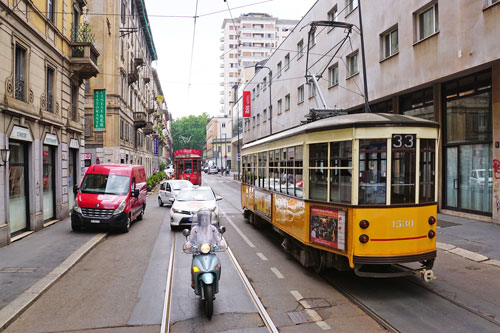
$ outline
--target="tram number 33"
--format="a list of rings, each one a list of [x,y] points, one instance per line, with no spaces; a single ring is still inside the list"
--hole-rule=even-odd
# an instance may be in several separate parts
[[[414,221],[412,220],[393,220],[393,228],[409,228],[413,227],[414,223]]]
[[[395,148],[415,148],[416,142],[416,135],[414,134],[393,134],[392,137],[392,147]]]

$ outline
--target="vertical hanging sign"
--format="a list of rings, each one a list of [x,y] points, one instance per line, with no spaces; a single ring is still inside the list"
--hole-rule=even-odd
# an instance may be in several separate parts
[[[158,156],[159,146],[158,148],[159,143],[159,139],[158,138],[154,138],[154,156]]]
[[[249,91],[243,91],[243,117],[246,118],[251,117],[251,92]]]
[[[94,131],[105,131],[106,103],[105,105],[106,99],[106,89],[95,89],[94,92]]]

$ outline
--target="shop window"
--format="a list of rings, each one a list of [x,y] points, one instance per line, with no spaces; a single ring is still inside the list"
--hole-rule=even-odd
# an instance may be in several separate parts
[[[365,139],[359,141],[359,148],[360,152],[359,163],[360,176],[359,183],[359,194],[358,196],[359,204],[386,204],[387,154],[387,143],[385,139]]]
[[[388,100],[371,105],[370,104],[370,109],[372,113],[393,113],[393,106],[392,99],[390,99]]]
[[[407,94],[399,97],[399,104],[400,112],[405,115],[412,116],[424,119],[434,120],[434,108],[433,93],[433,89],[434,88],[430,87],[425,89]]]

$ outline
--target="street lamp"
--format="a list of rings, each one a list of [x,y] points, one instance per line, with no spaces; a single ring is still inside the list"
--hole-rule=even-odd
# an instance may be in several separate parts
[[[8,162],[10,155],[10,150],[7,145],[5,148],[0,149],[1,157],[0,166],[4,166]]]
[[[272,75],[271,69],[267,66],[262,65],[260,64],[256,64],[255,67],[256,70],[264,68],[268,69],[269,73],[269,118],[270,132],[270,136],[272,133],[272,101],[271,97]]]

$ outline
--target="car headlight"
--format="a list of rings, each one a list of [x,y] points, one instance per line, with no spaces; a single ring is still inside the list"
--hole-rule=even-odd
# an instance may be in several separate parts
[[[178,209],[172,208],[173,213],[181,214],[182,212],[183,211]]]
[[[79,205],[78,204],[78,199],[76,198],[74,203],[73,210],[78,213],[81,214],[82,214],[82,211]]]
[[[200,247],[200,252],[203,254],[208,254],[210,252],[211,248],[210,244],[208,243],[203,243]]]
[[[123,212],[126,206],[126,200],[122,201],[118,207],[113,211],[113,215],[115,215],[119,214]]]

